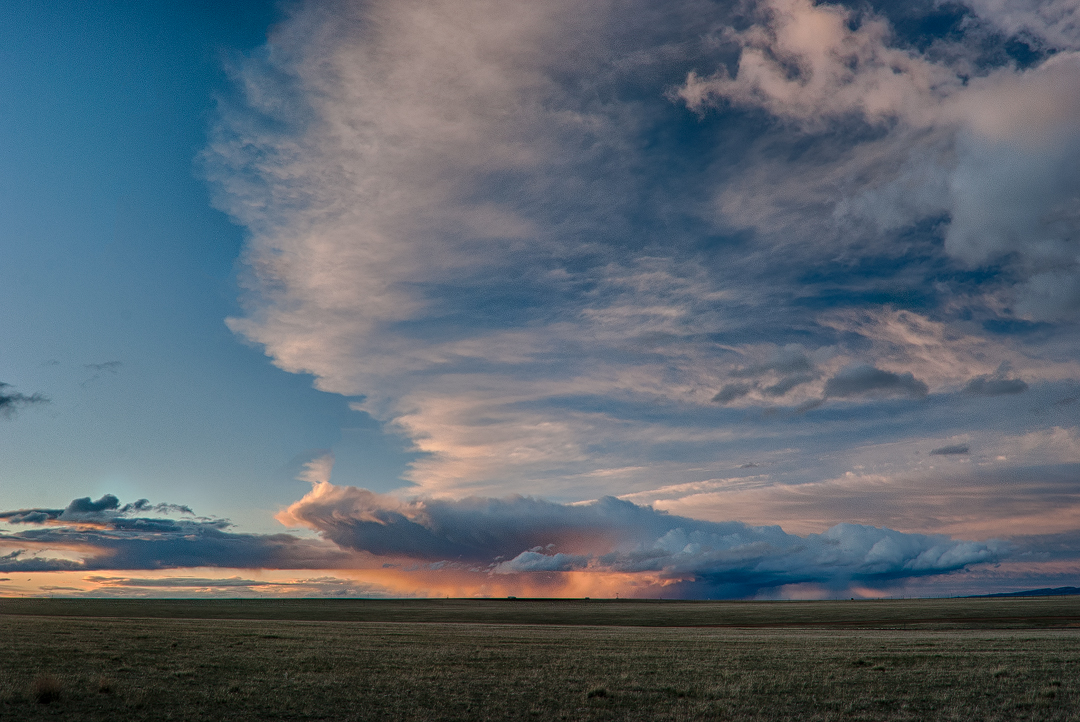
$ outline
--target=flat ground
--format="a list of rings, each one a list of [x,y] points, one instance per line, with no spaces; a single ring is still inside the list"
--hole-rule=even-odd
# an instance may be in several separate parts
[[[398,602],[353,600],[227,601],[0,600],[0,719],[141,720],[549,719],[926,720],[1080,720],[1080,597],[1046,599],[946,600],[763,603],[451,600]]]

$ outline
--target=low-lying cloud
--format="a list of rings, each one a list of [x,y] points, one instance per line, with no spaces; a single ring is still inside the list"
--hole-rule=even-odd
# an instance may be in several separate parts
[[[710,522],[673,515],[608,496],[586,504],[564,505],[528,497],[400,500],[361,489],[320,482],[302,499],[277,516],[284,524],[314,529],[339,546],[359,552],[437,564],[449,563],[478,573],[505,574],[582,571],[647,575],[672,589],[703,596],[749,596],[763,589],[808,582],[841,586],[853,583],[882,584],[909,577],[950,573],[972,565],[996,561],[1005,555],[1009,546],[999,541],[968,542],[937,535],[908,534],[869,526],[840,524],[819,535],[795,536],[776,526],[753,527],[737,522]]]
[[[187,507],[170,504],[153,505],[144,500],[124,505],[113,495],[107,494],[94,502],[88,497],[74,500],[63,509],[27,509],[0,513],[0,522],[35,528],[0,534],[0,548],[14,549],[0,557],[0,572],[33,572],[95,570],[147,570],[198,567],[297,569],[347,568],[355,556],[327,544],[286,534],[254,534],[229,531],[230,523],[224,519],[190,518],[175,519],[164,516],[142,516],[138,514],[192,514]]]

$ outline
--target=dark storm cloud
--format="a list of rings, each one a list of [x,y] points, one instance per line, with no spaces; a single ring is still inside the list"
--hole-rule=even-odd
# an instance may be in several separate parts
[[[941,535],[908,534],[869,526],[840,524],[822,534],[792,535],[775,526],[756,527],[736,522],[710,522],[673,515],[609,496],[587,504],[565,505],[527,497],[400,501],[357,488],[318,484],[309,495],[278,516],[281,522],[312,527],[340,546],[382,556],[406,557],[428,563],[458,562],[496,574],[585,570],[599,572],[642,573],[680,582],[699,595],[751,595],[758,590],[793,583],[869,583],[952,572],[973,564],[999,560],[1007,550],[1005,543],[957,541]]]
[[[49,399],[45,396],[39,393],[27,395],[14,391],[9,383],[0,382],[0,416],[11,419],[19,409],[33,405],[48,403]]]
[[[966,444],[958,444],[956,445],[950,445],[937,448],[930,451],[930,455],[964,455],[970,453],[970,447]]]
[[[843,369],[825,382],[824,393],[827,398],[847,398],[869,396],[905,396],[913,398],[922,398],[928,394],[928,385],[915,378],[911,372],[898,374],[882,370],[867,364],[856,364]]]
[[[261,535],[229,532],[229,521],[218,519],[181,519],[130,516],[134,511],[191,513],[187,507],[166,504],[152,505],[144,500],[122,506],[114,495],[107,495],[94,502],[87,497],[74,500],[63,510],[51,509],[20,510],[0,513],[0,519],[9,523],[42,525],[39,529],[0,534],[0,545],[20,548],[0,558],[0,572],[128,569],[132,570],[207,567],[293,569],[346,567],[354,557],[326,544],[298,538],[288,534]],[[67,548],[90,553],[79,560],[43,556],[30,550],[45,550]]]

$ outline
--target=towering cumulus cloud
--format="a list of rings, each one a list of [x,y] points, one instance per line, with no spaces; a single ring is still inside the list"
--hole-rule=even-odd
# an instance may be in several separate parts
[[[406,439],[415,453],[398,494],[385,497],[322,483],[282,519],[316,529],[346,548],[432,560],[439,555],[509,568],[628,568],[655,552],[657,573],[681,568],[680,555],[660,541],[679,528],[712,540],[687,557],[700,570],[764,547],[787,549],[819,579],[830,553],[856,537],[889,546],[890,533],[843,527],[799,542],[781,532],[738,527],[741,542],[719,543],[726,532],[609,499],[581,507],[550,506],[510,494],[530,494],[569,503],[614,496],[660,507],[705,494],[750,493],[877,474],[895,484],[985,468],[1031,480],[1035,464],[1076,464],[1064,446],[1044,456],[1018,440],[1077,432],[1066,405],[1080,380],[1075,325],[1080,309],[1080,131],[1080,33],[1072,3],[813,3],[808,0],[707,1],[335,0],[298,4],[274,30],[265,48],[236,65],[237,96],[223,102],[203,159],[221,207],[247,228],[245,313],[228,323],[288,371],[311,373],[322,390],[361,398],[354,404]],[[533,513],[577,539],[598,523],[598,545],[558,543],[553,557],[539,528],[510,544],[500,536],[505,514],[516,525]],[[651,532],[626,540],[599,520],[640,513]],[[491,536],[485,542],[439,531],[467,517]],[[1017,453],[926,454],[961,443],[974,449],[1017,448]],[[1023,483],[1015,493],[1039,498],[1041,486]],[[719,523],[730,511],[701,510]]]

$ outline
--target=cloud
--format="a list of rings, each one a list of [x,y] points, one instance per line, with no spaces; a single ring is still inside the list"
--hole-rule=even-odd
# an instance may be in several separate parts
[[[236,69],[244,98],[224,106],[205,158],[207,174],[218,189],[217,203],[253,233],[246,252],[249,315],[229,320],[232,330],[263,346],[281,369],[312,372],[320,389],[365,397],[360,407],[412,440],[421,458],[410,467],[409,481],[435,491],[468,481],[477,489],[535,475],[556,459],[582,473],[594,470],[596,456],[581,449],[623,427],[622,420],[543,407],[584,394],[607,397],[666,395],[670,370],[685,390],[701,372],[693,351],[666,365],[668,340],[699,333],[709,320],[693,318],[688,306],[709,313],[724,295],[693,261],[652,253],[652,232],[632,220],[646,208],[672,207],[650,189],[637,135],[664,117],[686,117],[663,93],[673,78],[661,67],[664,57],[694,52],[696,31],[712,21],[699,13],[711,5],[696,0],[662,9],[641,1],[621,9],[554,0],[534,3],[466,1],[303,3],[280,25],[268,48]],[[498,418],[499,435],[483,421]]]
[[[11,385],[6,383],[0,382],[0,415],[8,419],[13,418],[19,409],[34,405],[49,403],[49,399],[44,395],[37,393],[27,395],[11,390]]]
[[[115,374],[123,364],[119,361],[107,361],[109,362],[85,364],[85,368],[99,372],[107,372]]]
[[[967,455],[970,451],[970,447],[966,444],[955,444],[936,448],[928,452],[932,455]]]
[[[108,586],[143,587],[174,588],[209,587],[247,587],[272,586],[282,584],[279,582],[244,579],[238,577],[218,578],[174,577],[154,578],[133,578],[96,576],[92,575],[85,578],[88,582]]]
[[[691,594],[747,596],[763,588],[806,582],[846,584],[854,580],[883,583],[904,577],[946,573],[1003,557],[1008,546],[998,542],[962,542],[945,537],[908,534],[867,526],[840,524],[823,533],[801,537],[785,533],[777,526],[753,527],[737,522],[709,522],[670,514],[609,497],[585,504],[563,505],[530,497],[400,500],[361,489],[321,483],[277,517],[285,524],[308,526],[342,547],[371,554],[439,564],[450,563],[493,574],[587,571],[653,575],[671,585],[673,596],[680,589]]]
[[[778,397],[786,395],[789,391],[796,387],[813,381],[815,377],[811,375],[797,375],[783,378],[776,383],[762,388],[762,393],[767,396],[774,397]]]
[[[793,389],[813,381],[817,378],[815,365],[799,345],[790,344],[785,347],[776,349],[767,360],[733,369],[728,374],[734,378],[754,379],[752,383],[740,382],[726,384],[712,398],[713,402],[727,404],[754,393],[754,400],[781,398]]]
[[[115,360],[99,363],[84,364],[84,367],[94,373],[79,384],[84,387],[99,380],[105,374],[117,375],[120,369],[124,364],[120,361]]]
[[[738,383],[724,385],[716,395],[711,399],[715,402],[722,403],[727,403],[733,401],[746,395],[754,388],[751,384]]]
[[[961,83],[954,74],[908,50],[888,46],[891,30],[885,19],[870,14],[859,17],[839,4],[813,4],[808,0],[769,0],[751,5],[758,22],[742,32],[728,33],[742,48],[734,78],[723,67],[707,78],[692,72],[677,93],[692,108],[700,110],[716,97],[740,104],[762,105],[771,112],[813,128],[825,120],[838,119],[857,113],[876,123],[902,116],[921,116],[934,101],[942,101]]]
[[[766,483],[762,478],[734,479],[698,484],[691,488],[662,489],[634,494],[632,499],[676,514],[716,520],[735,517],[751,524],[779,524],[797,534],[819,533],[843,521],[907,532],[950,535],[955,538],[980,539],[991,537],[1011,539],[1017,536],[1062,533],[1075,528],[1080,508],[1080,492],[1074,483],[1080,468],[1075,461],[1057,461],[1046,446],[1051,435],[1044,433],[1042,442],[1024,457],[1018,447],[1033,445],[1033,440],[990,437],[970,445],[967,454],[927,455],[927,440],[898,442],[893,454],[868,449],[863,458],[852,459],[853,469],[829,478],[798,483]],[[950,446],[963,448],[964,444],[953,442]]]
[[[166,514],[175,513],[193,515],[193,511],[188,506],[165,503],[152,504],[145,498],[121,506],[118,498],[111,494],[106,494],[94,502],[88,497],[74,499],[64,509],[28,509],[13,511],[0,512],[0,520],[15,524],[42,524],[52,521],[67,523],[83,523],[105,522],[140,513],[151,513]]]
[[[1028,389],[1028,385],[1021,379],[993,379],[985,377],[977,377],[968,382],[964,389],[966,393],[978,395],[986,395],[990,396],[1022,393]]]
[[[213,567],[293,569],[342,567],[354,561],[353,556],[328,545],[285,534],[258,535],[226,531],[231,525],[227,520],[198,518],[188,519],[136,516],[136,512],[192,514],[187,507],[169,504],[151,505],[144,500],[121,506],[115,496],[107,494],[94,502],[88,497],[73,500],[65,509],[36,509],[1,512],[0,520],[13,524],[28,524],[42,527],[13,533],[0,533],[0,547],[17,548],[0,559],[0,572],[63,571],[118,569],[140,570],[192,567]],[[49,550],[64,550],[65,556],[48,555]]]
[[[925,383],[917,379],[909,372],[898,374],[882,370],[866,364],[859,364],[845,367],[835,376],[827,380],[824,387],[824,395],[829,398],[846,398],[870,395],[889,396],[905,396],[913,398],[922,398],[928,394],[928,388]]]
[[[238,595],[269,598],[296,597],[387,597],[387,590],[381,586],[333,576],[290,578],[278,574],[271,578],[254,579],[239,577],[201,577],[185,576],[141,577],[90,575],[81,577],[79,586],[62,588],[55,585],[42,586],[40,591],[52,593],[59,591],[69,596],[114,597],[234,597]]]
[[[968,0],[967,4],[975,10],[980,17],[992,22],[994,26],[1009,35],[1024,38],[1038,49],[1073,50],[1080,48],[1078,33],[1080,26],[1080,10],[1072,0]]]
[[[742,377],[757,378],[772,372],[784,375],[813,372],[815,366],[800,347],[790,345],[777,351],[770,360],[762,363],[754,364],[732,371],[731,375],[735,377]]]
[[[588,556],[558,553],[547,555],[539,551],[523,551],[511,560],[498,563],[492,569],[493,573],[502,574],[541,572],[561,572],[572,571],[585,568],[590,561]]]

